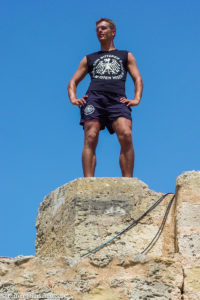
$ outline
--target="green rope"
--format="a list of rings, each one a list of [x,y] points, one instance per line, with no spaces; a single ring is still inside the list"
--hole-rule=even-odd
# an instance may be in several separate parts
[[[110,243],[115,239],[138,224],[140,220],[141,220],[150,212],[162,202],[167,195],[171,194],[173,193],[168,193],[163,195],[152,205],[152,206],[137,219],[135,220],[128,226],[113,237],[107,241],[103,243],[97,247],[89,251],[82,255],[81,254],[81,258],[86,256],[99,250],[109,243]],[[167,218],[167,216],[171,207],[173,201],[175,197],[175,195],[173,195],[168,205],[163,219],[158,231],[155,236],[146,248],[144,249],[142,253],[146,252],[150,247],[151,245],[155,243],[156,239],[157,240],[161,233]]]

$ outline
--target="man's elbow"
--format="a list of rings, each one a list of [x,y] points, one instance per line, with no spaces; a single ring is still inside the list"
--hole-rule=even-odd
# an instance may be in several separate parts
[[[141,76],[138,76],[135,80],[135,84],[137,84],[137,85],[142,87],[143,89],[144,84]]]
[[[76,84],[74,80],[72,79],[71,79],[67,87],[68,92],[70,90],[75,86],[76,86]]]
[[[141,76],[139,76],[138,79],[138,80],[143,86],[143,81]]]

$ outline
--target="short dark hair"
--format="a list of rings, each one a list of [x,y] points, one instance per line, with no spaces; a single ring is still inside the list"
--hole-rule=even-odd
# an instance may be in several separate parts
[[[108,22],[111,30],[116,30],[116,25],[111,19],[105,18],[101,18],[97,21],[96,22],[96,27],[100,22],[104,21]]]

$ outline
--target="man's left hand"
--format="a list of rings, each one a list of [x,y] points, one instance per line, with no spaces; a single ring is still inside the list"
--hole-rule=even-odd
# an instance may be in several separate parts
[[[130,100],[124,97],[122,97],[121,99],[120,97],[120,102],[123,103],[127,104],[125,105],[129,107],[133,106],[137,106],[139,104],[140,100],[136,99],[132,99]]]

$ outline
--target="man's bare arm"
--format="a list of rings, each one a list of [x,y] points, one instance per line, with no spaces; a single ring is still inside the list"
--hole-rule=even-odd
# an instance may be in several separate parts
[[[77,71],[76,72],[73,76],[69,83],[68,88],[68,92],[69,98],[72,104],[75,105],[77,105],[80,109],[80,106],[85,104],[86,103],[85,99],[87,98],[87,95],[79,99],[77,99],[76,93],[76,89],[78,85],[84,78],[87,74],[88,72],[87,59],[85,56],[80,63],[80,64]]]
[[[142,78],[139,71],[137,66],[136,61],[133,55],[129,52],[128,55],[128,64],[127,62],[128,71],[131,77],[134,82],[135,86],[135,93],[134,98],[133,100],[129,100],[124,97],[119,100],[123,103],[126,103],[128,107],[129,106],[136,106],[138,105],[140,101],[142,96],[143,84]]]

